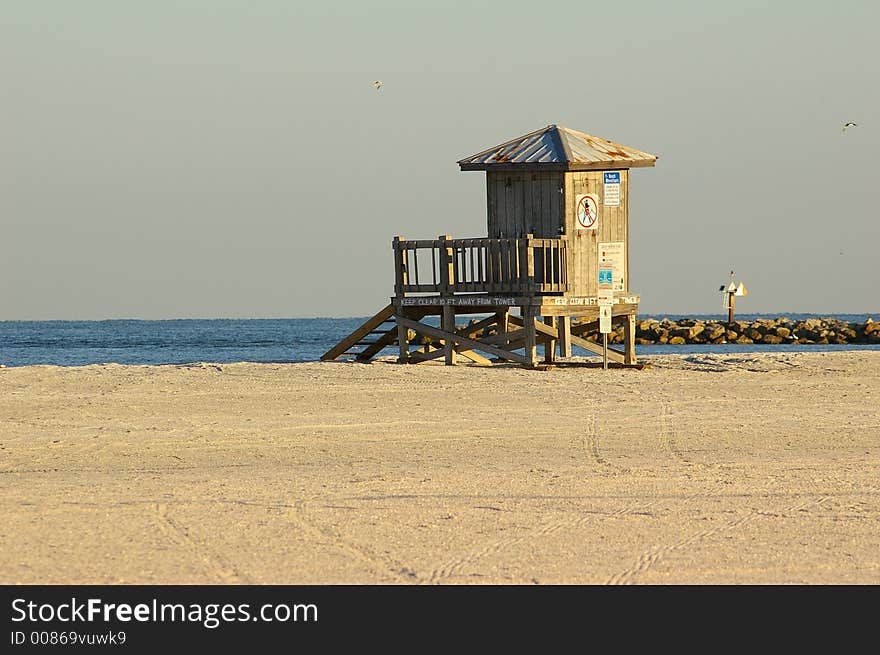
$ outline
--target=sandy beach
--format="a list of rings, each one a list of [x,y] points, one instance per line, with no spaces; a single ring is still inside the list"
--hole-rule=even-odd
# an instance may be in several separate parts
[[[790,584],[880,584],[880,351],[645,356],[643,370],[575,367],[538,371],[507,367],[333,363],[146,366],[25,367],[0,369],[0,583],[115,584]]]

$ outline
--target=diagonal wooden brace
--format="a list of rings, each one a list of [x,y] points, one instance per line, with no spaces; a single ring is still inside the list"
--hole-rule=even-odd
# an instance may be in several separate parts
[[[463,346],[467,346],[469,350],[479,350],[496,356],[502,359],[529,366],[531,364],[526,357],[481,341],[469,338],[453,332],[448,332],[398,315],[397,321],[406,327],[418,332],[444,341]]]

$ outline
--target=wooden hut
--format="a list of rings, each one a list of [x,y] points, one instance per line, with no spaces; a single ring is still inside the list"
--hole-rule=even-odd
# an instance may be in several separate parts
[[[580,336],[597,328],[600,304],[611,305],[611,322],[624,323],[624,350],[609,349],[610,361],[635,365],[634,323],[640,297],[629,287],[629,168],[654,166],[657,156],[554,124],[457,161],[462,171],[485,171],[487,184],[487,237],[455,240],[447,234],[431,240],[393,239],[395,294],[387,306],[321,358],[328,361],[347,354],[365,362],[388,346],[398,345],[400,362],[415,363],[444,357],[447,364],[455,363],[458,354],[480,364],[491,364],[484,354],[532,367],[538,366],[537,347],[543,345],[545,363],[571,356],[571,344],[602,354],[602,347]],[[457,314],[489,314],[484,318],[457,327]],[[430,315],[440,316],[440,327],[423,322]]]

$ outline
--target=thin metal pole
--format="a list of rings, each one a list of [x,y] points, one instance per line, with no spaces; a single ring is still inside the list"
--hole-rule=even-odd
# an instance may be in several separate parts
[[[603,370],[607,370],[608,366],[608,352],[607,341],[608,337],[607,333],[602,333],[603,341]]]

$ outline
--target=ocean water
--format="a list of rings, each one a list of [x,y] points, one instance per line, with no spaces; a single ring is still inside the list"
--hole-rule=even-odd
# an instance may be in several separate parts
[[[318,361],[321,355],[363,323],[367,317],[349,318],[125,320],[77,321],[0,321],[0,363],[9,367],[42,364],[69,366],[108,363],[131,364],[175,364],[199,362],[271,362],[280,363]],[[638,354],[807,351],[880,350],[880,345],[796,345],[727,344],[723,345],[675,345],[637,346]],[[788,319],[827,318],[864,323],[869,314],[816,315],[784,314]],[[726,315],[640,315],[640,318],[693,318],[726,320]],[[741,314],[736,319],[777,318],[780,314]],[[395,347],[381,351],[380,356],[397,355]],[[576,347],[573,354],[584,356],[590,354]]]

